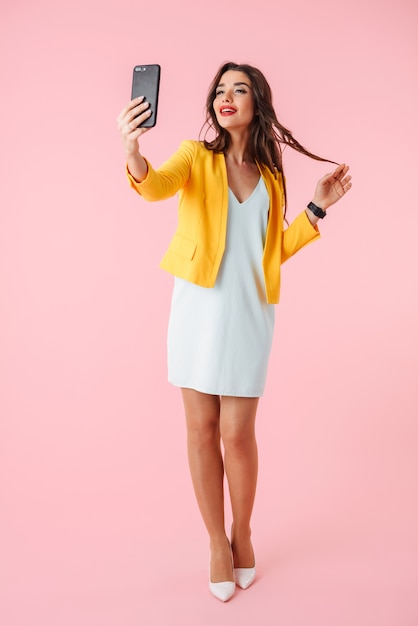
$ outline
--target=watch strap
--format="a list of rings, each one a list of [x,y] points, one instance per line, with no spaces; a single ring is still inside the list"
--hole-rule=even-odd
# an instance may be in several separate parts
[[[307,206],[307,208],[311,210],[314,215],[322,219],[327,215],[326,212],[312,202],[310,202]]]

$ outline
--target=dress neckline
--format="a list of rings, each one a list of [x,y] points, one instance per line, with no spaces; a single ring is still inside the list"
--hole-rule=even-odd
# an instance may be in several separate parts
[[[261,176],[260,176],[254,188],[250,194],[246,199],[241,202],[239,201],[230,187],[228,185],[228,189],[237,203],[240,205],[244,205],[245,204],[251,199],[259,185],[261,180]]]

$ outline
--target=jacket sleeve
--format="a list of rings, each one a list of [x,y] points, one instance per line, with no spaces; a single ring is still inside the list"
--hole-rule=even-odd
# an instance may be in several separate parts
[[[148,172],[146,178],[141,182],[137,182],[132,176],[127,167],[126,170],[129,182],[132,188],[146,200],[151,201],[157,201],[166,199],[174,195],[182,188],[186,185],[189,179],[194,155],[194,141],[184,141],[180,146],[179,150],[174,154],[159,168],[155,170],[147,160]]]
[[[312,225],[305,211],[302,211],[283,233],[282,242],[282,246],[281,263],[283,263],[306,245],[319,238],[320,234],[317,226]]]

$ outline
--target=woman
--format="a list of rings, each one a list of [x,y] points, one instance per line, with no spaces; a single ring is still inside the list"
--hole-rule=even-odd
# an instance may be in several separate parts
[[[258,401],[263,392],[274,326],[274,304],[278,303],[280,287],[280,265],[303,246],[319,237],[317,222],[351,187],[348,166],[342,164],[318,181],[312,203],[284,230],[286,199],[280,144],[285,144],[314,159],[326,161],[304,149],[278,121],[273,108],[270,87],[261,72],[252,66],[227,63],[220,68],[211,85],[207,101],[207,124],[216,132],[213,141],[184,141],[177,152],[157,171],[139,152],[138,139],[147,131],[140,126],[151,114],[148,103],[139,98],[132,101],[121,111],[118,122],[126,156],[129,181],[132,187],[148,201],[161,200],[179,192],[179,221],[177,230],[160,266],[176,276],[168,332],[168,366],[170,382],[181,388],[187,425],[189,466],[197,500],[210,540],[210,591],[218,600],[227,601],[233,596],[236,584],[246,590],[255,579],[255,560],[251,539],[250,523],[256,489],[258,460],[255,433],[255,421]],[[225,472],[228,482],[233,519],[230,539],[225,530],[223,481]]]

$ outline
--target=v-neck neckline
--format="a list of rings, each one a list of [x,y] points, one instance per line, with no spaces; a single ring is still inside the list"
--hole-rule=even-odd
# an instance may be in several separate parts
[[[261,179],[261,174],[257,182],[257,183],[247,198],[241,202],[238,199],[230,187],[228,185],[228,189],[231,193],[236,202],[240,205],[243,205],[249,201],[254,194],[260,183]]]

